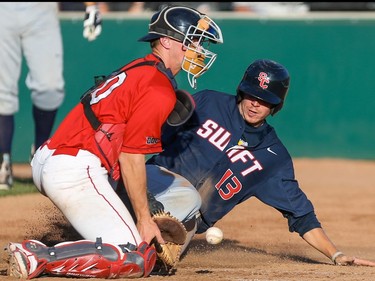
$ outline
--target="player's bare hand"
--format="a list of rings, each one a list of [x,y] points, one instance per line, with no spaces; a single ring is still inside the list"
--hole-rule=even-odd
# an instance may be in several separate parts
[[[370,266],[375,267],[375,262],[373,261],[372,261],[358,258],[354,258],[353,264],[355,265],[364,266]]]
[[[137,227],[141,237],[143,241],[145,241],[150,244],[152,239],[156,238],[157,240],[160,244],[164,244],[165,242],[161,235],[160,229],[159,228],[155,222],[153,221],[151,217],[149,218],[151,219],[139,220],[137,223]]]
[[[341,255],[336,258],[335,263],[336,265],[345,266],[351,265],[364,266],[375,266],[375,262],[367,260],[354,257],[352,257],[344,255]]]
[[[102,22],[101,15],[99,9],[97,5],[90,5],[86,7],[86,9],[85,16],[83,24],[84,29],[83,30],[83,37],[89,39],[87,40],[92,41],[94,40],[101,34],[102,28]]]

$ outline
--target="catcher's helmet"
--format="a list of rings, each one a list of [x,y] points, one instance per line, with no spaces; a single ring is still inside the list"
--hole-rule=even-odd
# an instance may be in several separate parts
[[[167,6],[152,16],[149,26],[149,33],[137,41],[150,42],[163,37],[169,37],[181,42],[185,45],[187,49],[182,64],[182,69],[188,73],[188,79],[190,84],[194,89],[196,86],[196,79],[209,69],[216,58],[216,54],[208,50],[209,43],[223,43],[223,39],[221,31],[214,21],[207,16],[192,8],[183,6]]]
[[[277,113],[282,107],[288,91],[290,78],[288,71],[284,66],[272,60],[263,59],[254,61],[247,69],[237,89],[237,95],[239,102],[243,97],[245,95],[249,95],[273,105],[271,113],[273,115]]]

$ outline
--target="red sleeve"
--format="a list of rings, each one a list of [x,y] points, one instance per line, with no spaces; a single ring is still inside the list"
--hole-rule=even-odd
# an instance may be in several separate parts
[[[139,85],[136,90],[133,101],[132,111],[129,115],[124,135],[122,151],[129,153],[138,153],[147,154],[162,152],[161,139],[161,128],[175,105],[176,99],[174,90],[168,78],[162,73],[155,68],[151,69],[148,67],[140,67],[147,71],[147,79],[144,75],[140,81],[138,80]],[[150,75],[152,70],[154,75]]]

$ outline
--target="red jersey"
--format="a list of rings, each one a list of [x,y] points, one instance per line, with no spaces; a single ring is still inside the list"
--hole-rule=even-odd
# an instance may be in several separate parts
[[[126,124],[121,151],[128,153],[134,153],[147,154],[158,153],[162,151],[161,142],[161,128],[174,107],[176,100],[175,90],[169,78],[156,67],[147,65],[137,67],[121,72],[107,80],[104,84],[99,86],[92,95],[91,102],[91,108],[101,123],[118,124]],[[84,105],[80,103],[74,107],[61,123],[48,143],[49,149],[64,148],[72,148],[83,149],[91,152],[98,156],[103,164],[107,162],[98,149],[94,137],[95,131],[86,117],[84,113]],[[122,68],[123,69],[143,61],[160,61],[156,56],[150,54],[142,58],[135,60]]]

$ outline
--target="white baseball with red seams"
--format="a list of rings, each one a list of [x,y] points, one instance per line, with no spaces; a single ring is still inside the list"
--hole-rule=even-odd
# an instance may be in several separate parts
[[[222,241],[223,237],[223,233],[221,229],[217,227],[210,227],[206,232],[206,241],[210,244],[218,244]]]

